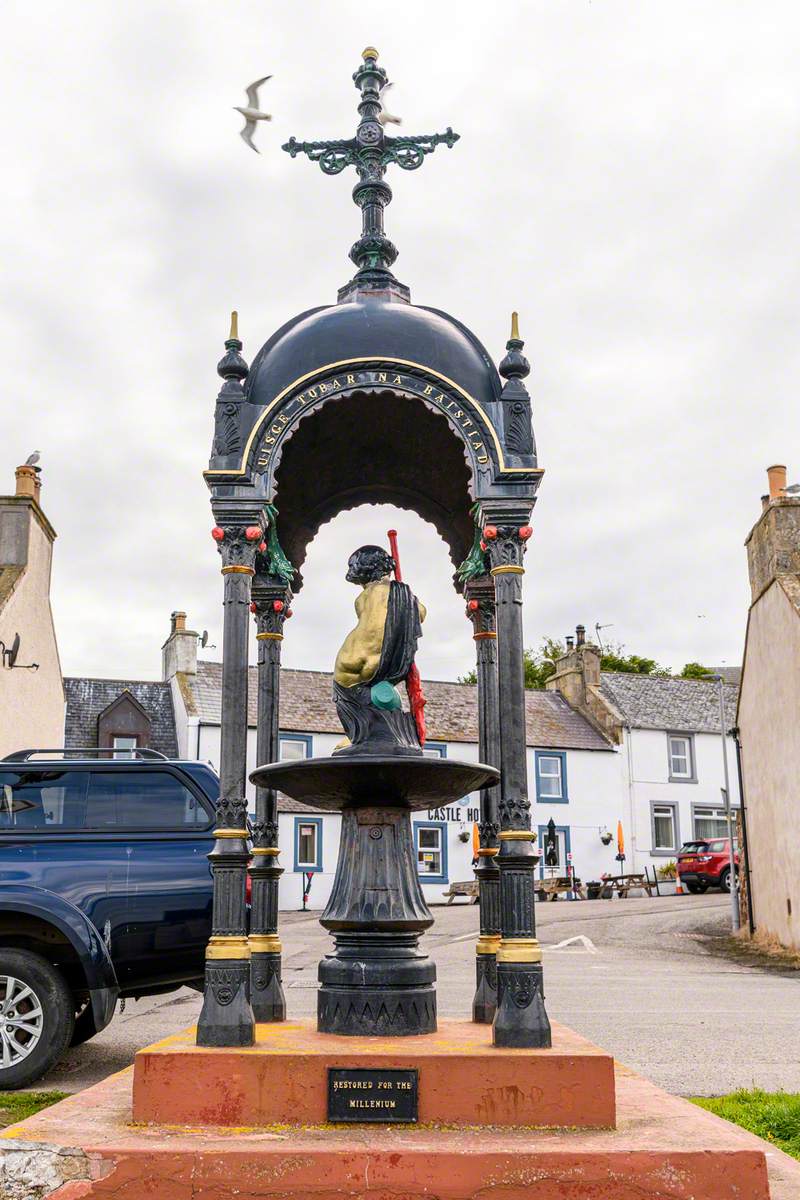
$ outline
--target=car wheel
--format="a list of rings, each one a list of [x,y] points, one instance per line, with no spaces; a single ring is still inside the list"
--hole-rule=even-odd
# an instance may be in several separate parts
[[[686,885],[688,891],[693,894],[698,894],[702,890],[699,884],[695,882],[687,882]]]
[[[0,948],[0,1089],[13,1090],[28,1085],[41,1077],[61,1058],[72,1036],[74,1020],[74,1002],[62,975],[43,957],[30,951]]]
[[[730,867],[724,868],[719,877],[719,887],[725,892],[730,892]],[[738,869],[737,871],[737,879],[738,877]]]
[[[696,886],[697,890],[700,894],[704,894],[708,889],[709,884],[705,883],[698,883]]]

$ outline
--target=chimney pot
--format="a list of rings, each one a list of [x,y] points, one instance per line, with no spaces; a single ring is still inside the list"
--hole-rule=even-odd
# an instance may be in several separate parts
[[[566,636],[566,645],[568,652],[574,648],[574,638],[571,636]]]
[[[38,503],[40,491],[40,483],[38,473],[33,467],[23,464],[17,468],[15,473],[16,481],[16,496],[27,496],[35,499]]]
[[[770,501],[774,500],[783,496],[787,478],[786,469],[785,465],[776,464],[767,468],[767,472],[769,484],[769,497]]]
[[[585,645],[585,627],[580,623],[576,628],[576,642],[579,647]]]
[[[186,613],[181,611],[174,611],[171,615],[171,633],[186,631]]]

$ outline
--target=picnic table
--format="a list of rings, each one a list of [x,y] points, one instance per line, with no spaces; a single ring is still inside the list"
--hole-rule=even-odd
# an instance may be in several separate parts
[[[457,882],[451,883],[448,891],[444,892],[443,896],[448,898],[448,905],[452,903],[457,896],[463,896],[468,898],[473,903],[479,903],[479,886],[476,880]]]
[[[627,898],[631,889],[639,889],[646,892],[651,898],[653,885],[644,873],[632,873],[616,876],[610,876],[603,880],[599,895],[600,899],[612,898],[615,891],[622,898]]]
[[[555,901],[560,894],[571,893],[580,899],[586,899],[585,887],[578,877],[571,878],[566,875],[538,880],[536,884],[540,900],[548,900]]]

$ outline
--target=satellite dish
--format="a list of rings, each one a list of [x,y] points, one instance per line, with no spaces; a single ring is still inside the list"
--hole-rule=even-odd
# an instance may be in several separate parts
[[[19,652],[21,639],[19,633],[16,633],[11,646],[5,653],[8,668],[12,669],[15,665]]]
[[[208,630],[203,630],[200,640],[200,644],[203,649],[207,646],[209,637]]]

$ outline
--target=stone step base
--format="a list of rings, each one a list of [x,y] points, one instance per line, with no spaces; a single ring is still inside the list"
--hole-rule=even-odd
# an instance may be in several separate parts
[[[244,1050],[198,1047],[191,1029],[138,1052],[134,1063],[133,1118],[138,1123],[194,1125],[317,1125],[327,1123],[328,1068],[417,1069],[419,1081],[419,1123],[458,1126],[612,1128],[616,1120],[613,1057],[564,1027],[554,1026],[552,1050],[494,1049],[489,1027],[468,1022],[441,1021],[437,1033],[399,1038],[353,1037],[318,1033],[311,1021],[258,1026],[256,1046]]]
[[[0,1195],[69,1200],[269,1200],[486,1200],[490,1196],[502,1200],[789,1200],[800,1195],[800,1166],[752,1135],[658,1089],[624,1069],[617,1068],[618,1128],[612,1131],[457,1130],[428,1127],[289,1128],[280,1125],[265,1129],[142,1127],[130,1123],[132,1074],[129,1069],[0,1133]],[[770,1196],[767,1161],[775,1184]]]

